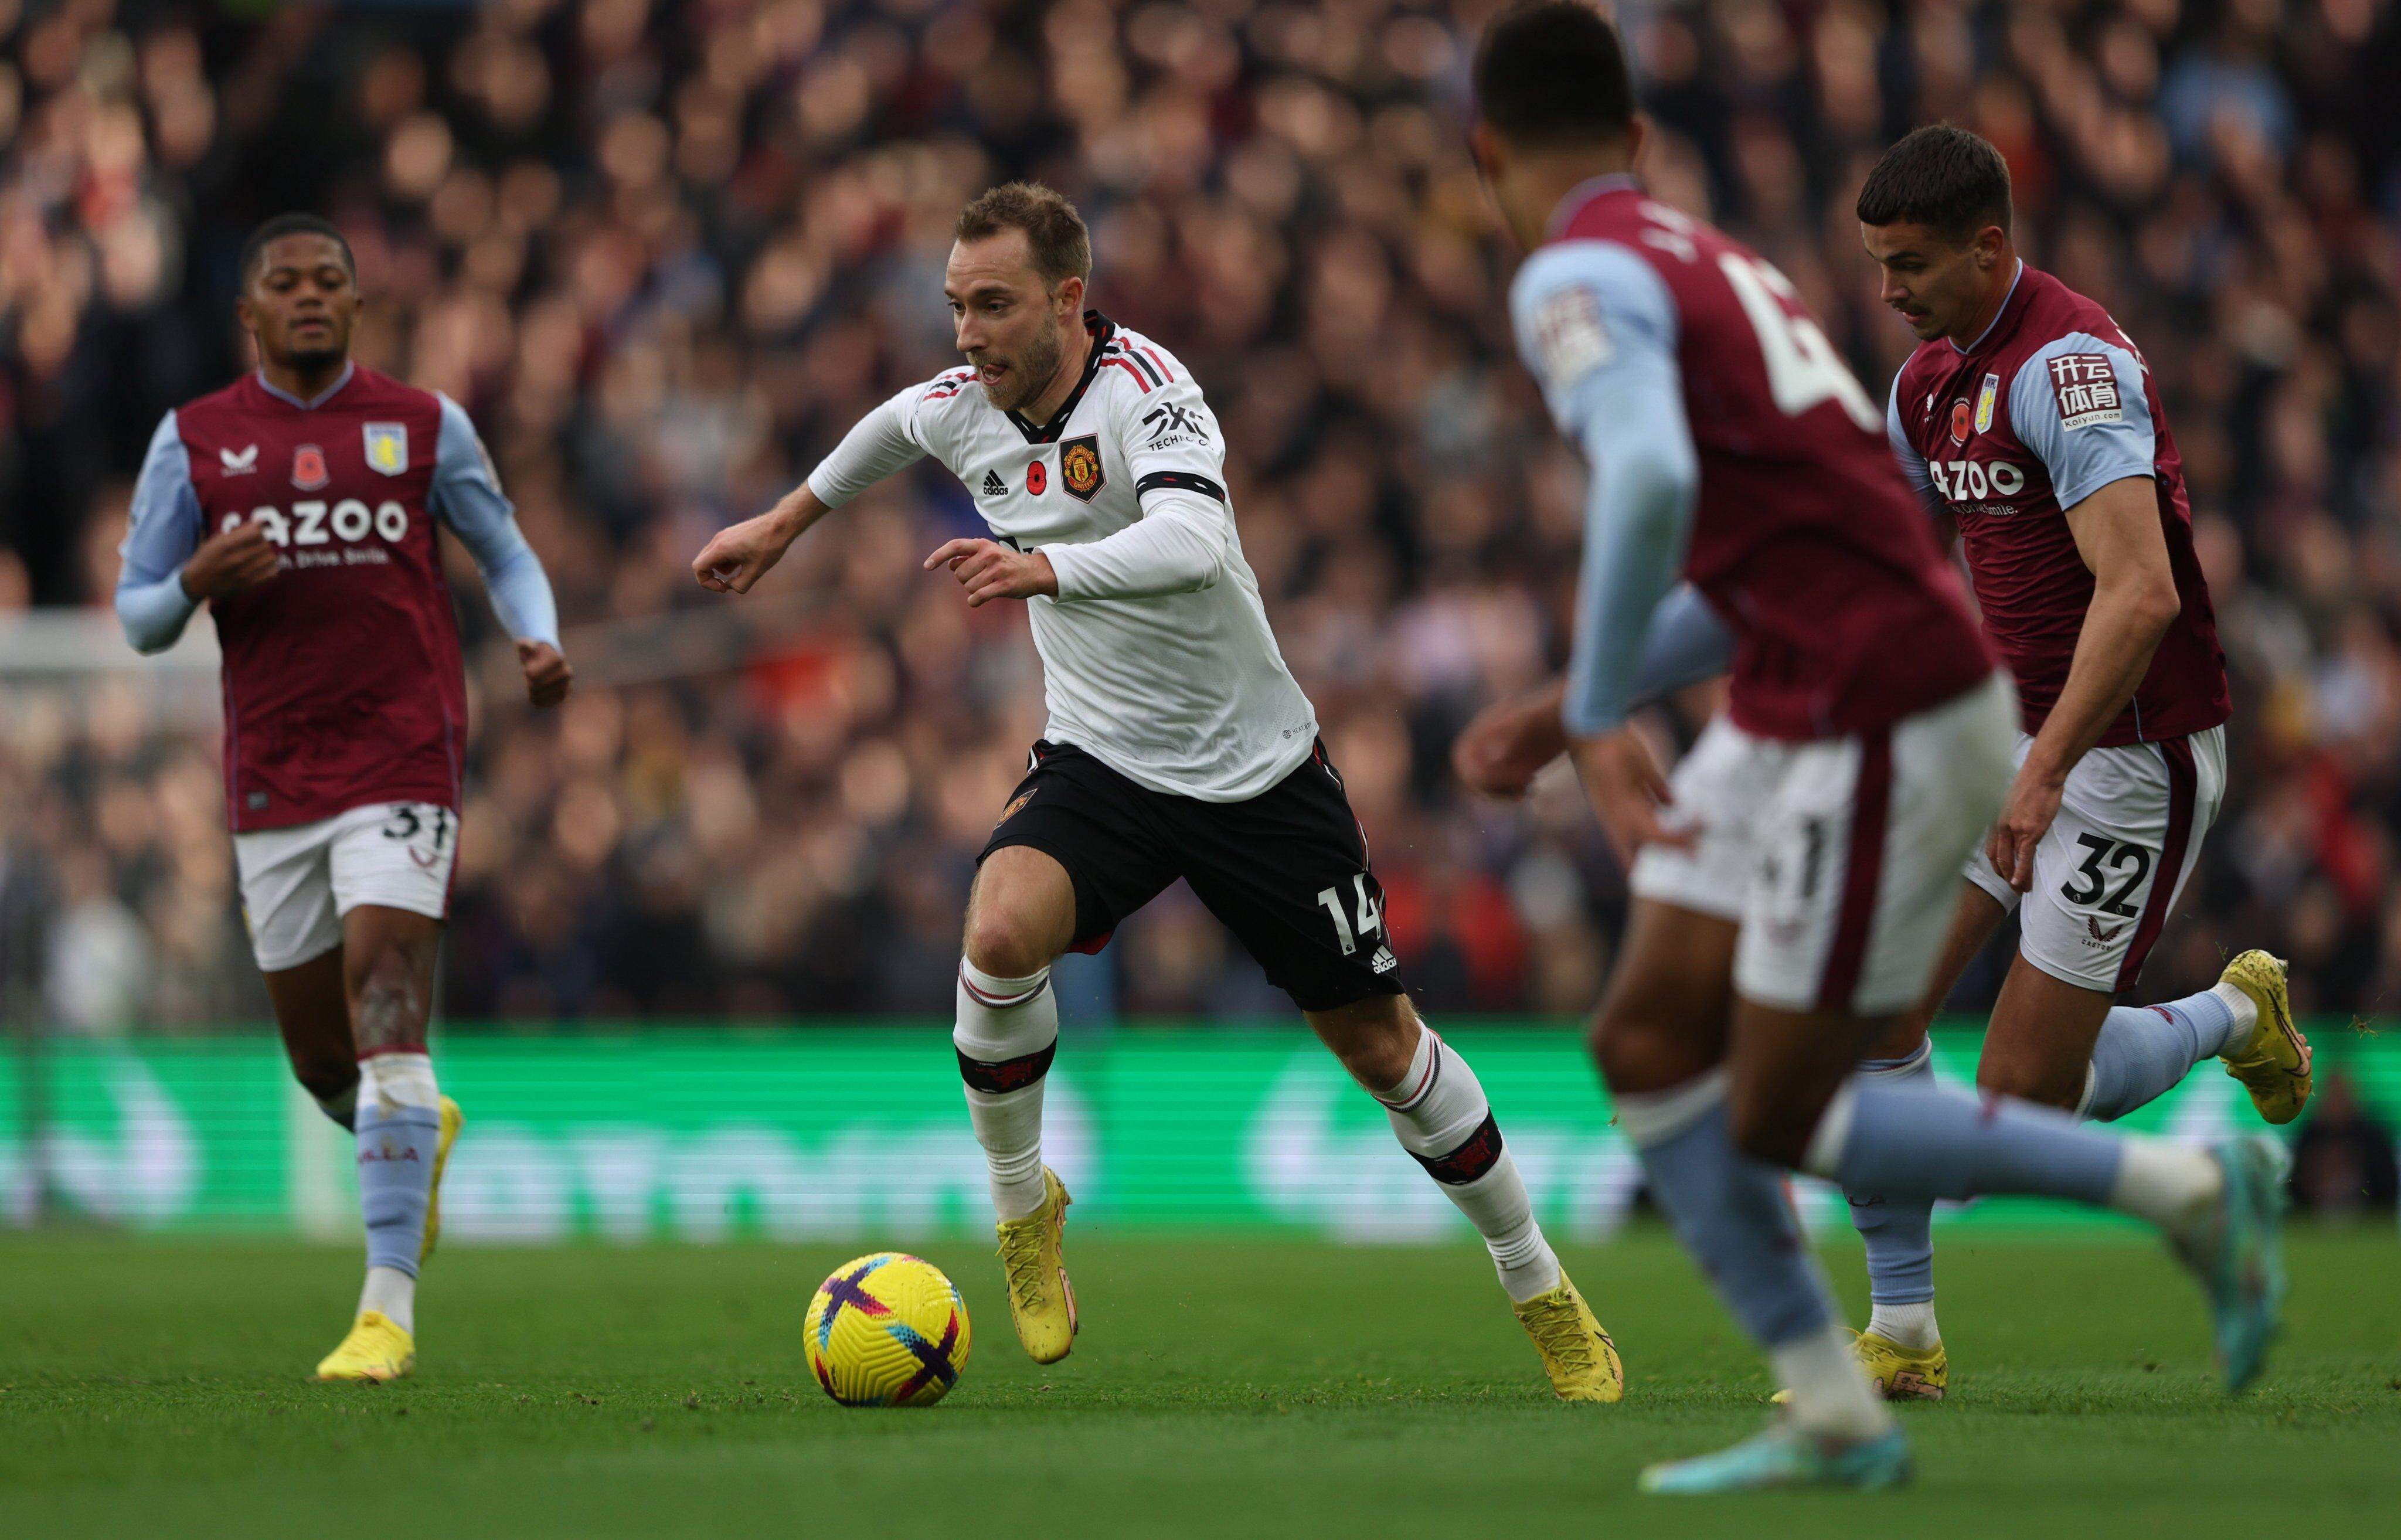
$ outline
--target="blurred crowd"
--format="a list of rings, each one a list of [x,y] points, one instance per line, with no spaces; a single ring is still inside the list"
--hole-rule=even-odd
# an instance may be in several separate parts
[[[1466,53],[1491,1],[488,0],[479,7],[0,2],[0,609],[105,605],[133,467],[160,413],[244,366],[230,318],[238,244],[258,218],[305,206],[350,231],[371,302],[362,358],[468,406],[556,586],[584,688],[555,716],[483,690],[445,987],[451,1015],[521,1019],[947,1012],[970,863],[1042,724],[1037,670],[1015,605],[969,612],[922,555],[977,523],[967,497],[935,466],[896,479],[809,537],[748,600],[703,595],[686,564],[711,529],[766,506],[875,401],[954,361],[938,277],[956,206],[998,178],[1040,176],[1077,199],[1096,235],[1095,305],[1176,349],[1224,419],[1241,538],[1371,839],[1405,974],[1430,1011],[1578,1012],[1595,997],[1625,908],[1622,879],[1566,785],[1503,810],[1464,798],[1446,770],[1449,737],[1478,705],[1541,677],[1561,654],[1583,478],[1511,353],[1502,300],[1513,258],[1493,238],[1464,144]],[[2028,256],[2107,304],[2154,367],[2190,475],[2198,537],[2236,679],[2229,803],[2144,987],[2154,997],[2206,983],[2227,951],[2261,944],[2291,956],[2302,1009],[2376,1012],[2401,998],[2401,7],[2393,0],[1718,0],[1619,5],[1656,133],[1645,171],[1656,195],[1740,232],[1790,276],[1879,397],[1911,338],[1877,304],[1850,203],[1873,156],[1907,127],[1945,117],[1993,137],[2011,161]],[[84,1028],[255,1019],[265,1004],[241,938],[209,736],[160,714],[130,652],[124,668],[56,691],[0,679],[0,950],[53,1019]],[[1123,929],[1106,956],[1118,1007],[1154,1015],[1273,1014],[1286,1007],[1180,888]],[[471,648],[496,639],[471,569],[458,568]],[[1688,737],[1707,694],[1663,716],[1663,732]],[[1990,999],[1987,967],[1956,1003]]]

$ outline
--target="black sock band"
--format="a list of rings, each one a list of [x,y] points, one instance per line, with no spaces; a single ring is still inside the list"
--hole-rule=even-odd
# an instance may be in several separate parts
[[[1434,1157],[1412,1154],[1435,1180],[1452,1186],[1466,1185],[1491,1172],[1503,1150],[1503,1140],[1495,1117],[1489,1112],[1486,1118],[1466,1141],[1447,1154]]]
[[[962,1079],[969,1089],[991,1094],[998,1094],[1023,1089],[1046,1076],[1056,1054],[1056,1038],[1036,1052],[995,1063],[975,1060],[962,1051],[956,1051]]]

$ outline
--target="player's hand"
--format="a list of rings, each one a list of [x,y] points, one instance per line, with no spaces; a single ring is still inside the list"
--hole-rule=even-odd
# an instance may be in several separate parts
[[[185,592],[196,600],[210,600],[230,597],[258,586],[277,575],[280,556],[260,521],[245,521],[203,542],[183,567],[181,580]]]
[[[1660,812],[1673,804],[1665,774],[1646,740],[1634,728],[1624,726],[1597,737],[1570,740],[1569,750],[1587,796],[1606,836],[1623,863],[1630,863],[1641,847],[1653,843],[1680,846],[1692,843],[1690,832],[1667,831],[1660,820]]]
[[[965,589],[971,609],[993,599],[1058,595],[1057,577],[1048,557],[1039,552],[1021,553],[995,541],[981,539],[957,539],[946,543],[927,557],[923,565],[927,571],[945,564]]]
[[[571,667],[557,649],[547,642],[519,639],[515,646],[526,681],[528,700],[536,708],[555,707],[568,697],[574,674]]]
[[[745,594],[777,562],[792,542],[786,525],[773,511],[722,529],[705,545],[692,565],[696,579],[702,586],[720,593]]]
[[[1454,744],[1451,763],[1462,783],[1482,795],[1502,800],[1522,799],[1536,776],[1568,749],[1567,736],[1559,716],[1561,687],[1557,683],[1488,706],[1469,722]]]
[[[1994,870],[2020,892],[2030,891],[2035,856],[2039,843],[2054,820],[2062,802],[2064,779],[2055,778],[2030,765],[2022,767],[2014,778],[2000,813],[1988,834],[1986,852]]]

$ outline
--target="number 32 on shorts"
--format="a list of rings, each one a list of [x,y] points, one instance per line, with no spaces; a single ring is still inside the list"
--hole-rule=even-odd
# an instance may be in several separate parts
[[[2131,920],[2140,913],[2134,898],[2152,870],[2153,853],[2144,846],[2111,840],[2090,832],[2079,833],[2078,843],[2084,852],[2082,862],[2060,887],[2060,897],[2073,907],[2098,906],[2104,914]]]

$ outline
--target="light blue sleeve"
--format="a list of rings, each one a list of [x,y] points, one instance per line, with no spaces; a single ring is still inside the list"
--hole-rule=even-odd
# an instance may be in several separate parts
[[[1637,704],[1653,700],[1724,673],[1730,667],[1735,649],[1734,635],[1696,589],[1681,584],[1658,605],[1644,639],[1632,682],[1632,698]]]
[[[1562,717],[1571,735],[1589,736],[1615,728],[1630,710],[1654,613],[1674,584],[1687,546],[1698,483],[1698,463],[1683,406],[1673,299],[1646,261],[1613,242],[1576,241],[1544,247],[1521,268],[1512,290],[1512,317],[1523,358],[1541,384],[1559,428],[1583,447],[1591,472],[1576,619]]]
[[[165,415],[149,444],[132,496],[128,530],[120,548],[121,566],[114,603],[130,643],[144,655],[162,651],[178,639],[198,605],[182,584],[182,568],[204,538],[204,516],[190,476],[188,459],[173,411]]]
[[[542,564],[523,536],[475,429],[464,410],[446,396],[440,396],[441,422],[430,502],[433,512],[446,523],[466,548],[483,578],[497,617],[514,639],[559,644],[555,598]]]
[[[2070,509],[2103,486],[2123,478],[2155,476],[2155,439],[2140,361],[2129,351],[2087,333],[2072,333],[2050,342],[2022,364],[2010,386],[2009,406],[2013,433],[2047,467],[2060,508]]]
[[[1941,506],[1934,494],[1931,477],[1926,461],[1910,440],[1904,429],[1898,406],[1900,374],[1896,374],[1887,400],[1886,429],[1889,445],[1897,463],[1922,503],[1931,510]]]

